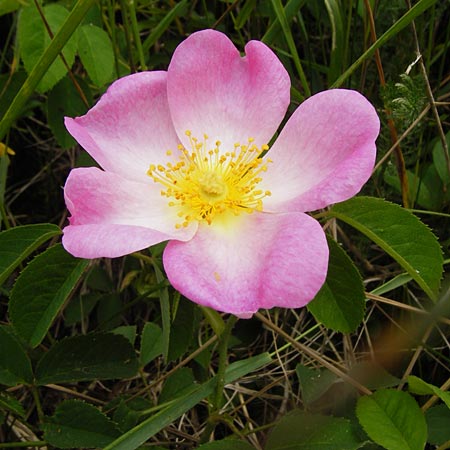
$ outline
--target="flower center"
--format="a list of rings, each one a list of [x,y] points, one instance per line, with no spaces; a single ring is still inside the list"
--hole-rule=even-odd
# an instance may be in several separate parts
[[[227,187],[221,175],[213,171],[208,171],[200,176],[198,180],[201,194],[207,200],[215,201],[224,196],[227,191]]]
[[[178,146],[179,158],[175,163],[169,162],[165,165],[151,165],[147,173],[154,181],[163,185],[165,189],[161,191],[161,195],[169,199],[168,206],[177,208],[177,213],[180,218],[180,222],[176,224],[176,228],[187,227],[191,221],[203,221],[210,225],[216,217],[231,213],[236,216],[244,212],[250,213],[262,210],[262,199],[271,195],[270,191],[263,191],[256,186],[262,181],[261,174],[267,170],[267,164],[272,163],[270,159],[262,160],[261,153],[267,150],[269,146],[263,145],[260,149],[255,145],[253,138],[249,138],[247,143],[243,145],[236,143],[233,150],[223,153],[220,149],[221,144],[218,140],[213,148],[208,143],[208,136],[204,134],[202,142],[192,136],[190,131],[186,131],[190,144],[190,151],[182,145]],[[166,155],[171,156],[173,151],[168,150]]]

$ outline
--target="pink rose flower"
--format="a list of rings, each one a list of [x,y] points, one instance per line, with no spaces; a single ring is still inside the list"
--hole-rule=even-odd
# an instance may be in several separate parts
[[[163,263],[170,283],[186,297],[199,304],[242,317],[249,317],[260,308],[284,307],[293,308],[302,307],[312,300],[325,281],[328,263],[328,248],[324,232],[317,221],[305,213],[354,196],[371,175],[375,160],[375,141],[379,131],[379,120],[373,106],[356,91],[338,89],[321,92],[304,101],[291,116],[267,153],[268,145],[280,125],[290,102],[290,82],[288,74],[274,53],[263,42],[251,41],[246,45],[244,58],[224,34],[210,29],[193,34],[177,47],[167,71],[141,72],[117,80],[85,116],[65,120],[66,128],[104,170],[93,167],[72,169],[64,189],[66,204],[71,214],[70,225],[64,228],[63,245],[69,253],[82,258],[117,257],[141,250],[163,241],[169,241],[163,255]]]

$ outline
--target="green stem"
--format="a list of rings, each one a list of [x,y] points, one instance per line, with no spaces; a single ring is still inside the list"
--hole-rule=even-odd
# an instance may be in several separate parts
[[[120,72],[119,71],[119,54],[116,36],[115,10],[114,7],[114,0],[109,0],[107,5],[108,9],[108,15],[110,31],[114,55],[114,60],[116,75],[117,78]]]
[[[147,69],[142,44],[139,33],[138,24],[136,14],[136,10],[134,0],[129,0],[129,10],[132,30],[136,48],[137,48],[141,70],[146,71]]]
[[[31,387],[33,397],[35,402],[37,414],[39,419],[39,422],[42,423],[44,422],[44,414],[42,408],[42,407],[39,396],[38,388],[34,386]]]
[[[10,226],[6,209],[4,197],[6,188],[6,182],[8,171],[9,162],[9,158],[7,152],[7,140],[5,146],[5,155],[0,154],[0,231],[2,228],[2,221],[6,230],[10,228]]]
[[[227,365],[228,349],[228,344],[232,329],[237,320],[237,316],[230,315],[221,334],[217,336],[219,340],[218,347],[218,353],[219,359],[217,372],[215,377],[216,381],[215,390],[211,400],[211,405],[209,415],[209,420],[202,437],[201,443],[207,442],[217,423],[217,418],[215,418],[219,413],[222,405],[223,393],[225,382],[225,373]]]
[[[124,30],[127,49],[129,57],[129,61],[130,69],[132,73],[136,72],[134,61],[134,55],[133,55],[131,39],[132,32],[130,32],[129,16],[128,12],[129,13],[126,0],[120,0],[120,3],[123,21]]]
[[[225,328],[219,338],[218,350],[219,356],[219,361],[218,368],[216,376],[217,378],[215,394],[213,398],[212,405],[212,412],[218,412],[222,405],[223,391],[225,384],[225,370],[227,365],[228,353],[228,345],[229,339],[231,335],[231,331],[235,323],[236,323],[237,317],[231,314],[226,323]]]
[[[5,230],[7,230],[11,227],[10,226],[7,216],[7,213],[3,202],[1,200],[0,203],[0,231],[1,229],[1,223],[3,222]]]
[[[208,307],[200,306],[200,308],[206,320],[209,324],[215,333],[219,338],[222,334],[225,329],[225,323],[220,314],[216,311]]]

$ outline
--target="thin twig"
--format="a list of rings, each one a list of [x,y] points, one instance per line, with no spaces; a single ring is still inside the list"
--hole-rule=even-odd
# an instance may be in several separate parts
[[[298,342],[268,319],[261,313],[258,312],[254,315],[270,329],[274,331],[281,336],[299,351],[318,361],[319,363],[339,377],[353,386],[365,395],[371,395],[372,393],[369,389],[329,362],[314,350]]]
[[[387,304],[406,310],[416,313],[424,315],[432,315],[428,311],[406,304],[384,297],[366,292],[365,295],[367,298],[375,301],[381,303]],[[437,321],[450,325],[450,319],[443,317],[436,317]]]
[[[62,51],[59,55],[64,65],[73,84],[85,106],[88,107],[90,106],[88,101],[84,93],[79,84],[75,78],[67,61]],[[54,35],[46,19],[40,4],[39,4],[37,0],[34,0],[35,5],[40,15],[44,25],[50,38],[53,39]]]
[[[409,186],[405,163],[402,151],[398,143],[398,136],[391,112],[388,108],[385,108],[392,143],[396,144],[394,148],[396,158],[395,159],[397,171],[400,181],[403,206],[408,209],[409,205]],[[377,38],[374,19],[372,9],[369,0],[364,0],[369,19],[371,37],[374,44],[377,40]],[[385,87],[386,83],[379,50],[377,48],[374,54],[381,86]]]
[[[437,396],[432,396],[421,408],[423,412],[424,412],[430,408],[439,399]],[[443,391],[447,391],[450,387],[450,378],[446,380],[446,382],[441,385],[440,388]]]
[[[100,405],[104,405],[106,402],[103,401],[93,397],[73,390],[65,387],[54,384],[48,384],[43,387],[45,387],[51,389],[69,394],[74,397],[77,397]]]
[[[434,328],[434,324],[430,324],[427,328],[424,333],[419,345],[417,347],[404,373],[402,378],[402,382],[398,385],[397,389],[402,390],[407,378],[411,373],[418,359],[424,348],[426,342],[430,336],[432,331]]]
[[[435,117],[437,127],[447,165],[447,169],[450,176],[450,157],[445,135],[440,118],[439,113],[437,109],[433,93],[429,81],[425,65],[422,58],[416,29],[414,21],[411,21],[411,27],[413,32],[413,36],[420,68],[424,79],[426,88],[427,94],[433,114]],[[411,4],[410,0],[406,0],[409,9],[411,9]]]
[[[386,153],[378,162],[374,168],[373,173],[388,159],[391,154],[396,148],[411,131],[416,127],[419,122],[423,119],[430,109],[430,105],[427,105],[424,109],[409,127],[402,134]]]
[[[160,383],[174,373],[179,369],[184,366],[207,348],[217,340],[217,335],[214,335],[197,349],[170,370],[150,384],[144,388],[138,391],[133,395],[126,399],[129,401],[139,396]]]

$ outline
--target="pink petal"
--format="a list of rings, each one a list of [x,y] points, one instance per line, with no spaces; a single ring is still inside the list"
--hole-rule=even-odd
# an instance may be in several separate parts
[[[74,256],[82,258],[91,259],[102,257],[113,258],[123,256],[146,248],[157,243],[170,239],[168,235],[152,229],[137,226],[133,226],[112,224],[88,224],[86,225],[69,225],[63,229],[64,234],[62,239],[62,243],[65,249]]]
[[[312,211],[349,198],[358,193],[371,174],[374,166],[376,152],[375,141],[379,132],[379,119],[373,106],[360,94],[355,91],[337,89],[322,92],[311,97],[300,105],[289,120],[267,156],[273,160],[264,176],[261,189],[271,191],[272,196],[264,200],[264,210],[271,211]]]
[[[166,72],[143,72],[124,77],[113,83],[99,101],[86,115],[74,119],[66,118],[65,123],[68,130],[73,136],[105,170],[114,172],[130,179],[146,179],[146,172],[151,164],[165,164],[169,158],[165,155],[167,150],[176,150],[179,141],[174,130],[167,101],[166,86]]]
[[[162,241],[171,239],[186,240],[190,239],[196,231],[196,223],[186,228],[176,229],[175,225],[179,220],[174,209],[167,205],[167,199],[161,197],[158,187],[149,179],[148,183],[134,182],[123,178],[111,172],[104,172],[96,168],[80,168],[72,170],[66,182],[64,193],[67,206],[71,214],[69,226],[64,229],[63,243],[67,251],[75,256],[87,258],[121,256],[145,248]]]
[[[169,280],[176,289],[196,303],[245,318],[249,317],[260,308],[271,308],[275,306],[294,308],[305,306],[312,299],[325,281],[328,262],[328,249],[324,233],[319,223],[308,215],[301,213],[271,214],[254,213],[249,215],[240,216],[224,227],[213,225],[200,225],[197,233],[193,239],[187,242],[172,241],[167,245],[163,257],[164,266]]]
[[[221,140],[223,152],[232,150],[235,142],[246,144],[248,138],[253,137],[257,145],[267,144],[277,129],[284,116],[290,101],[290,82],[288,74],[274,53],[264,44],[258,41],[251,41],[245,46],[246,56],[241,57],[239,52],[226,35],[212,30],[205,30],[193,34],[178,46],[172,58],[168,71],[168,99],[175,127],[183,142],[188,145],[184,132],[189,129],[195,137],[202,139],[205,132],[209,137],[211,143]]]

